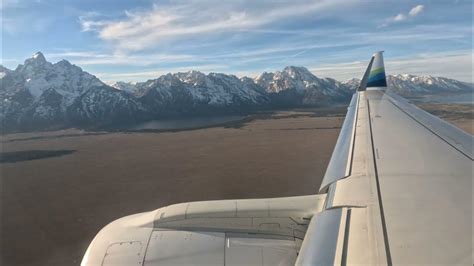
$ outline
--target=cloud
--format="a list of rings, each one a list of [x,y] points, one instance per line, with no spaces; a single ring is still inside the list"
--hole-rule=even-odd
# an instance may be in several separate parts
[[[134,11],[126,11],[123,17],[116,19],[99,19],[89,16],[80,16],[79,21],[83,30],[96,32],[99,38],[113,44],[117,50],[124,52],[133,51],[140,51],[152,48],[158,44],[168,40],[186,39],[191,36],[235,32],[256,29],[272,22],[291,17],[322,12],[348,5],[358,0],[345,1],[339,0],[322,0],[318,1],[300,0],[289,2],[280,1],[276,2],[264,1],[258,3],[249,0],[237,1],[229,1],[207,0],[203,1],[187,0],[175,5],[154,5],[150,10]]]
[[[436,53],[424,54],[412,57],[386,58],[385,62],[387,71],[389,75],[406,74],[440,76],[457,79],[468,82],[472,82],[472,75],[471,68],[465,68],[471,64],[472,51],[457,51],[448,53]],[[218,64],[203,64],[199,65],[188,65],[176,67],[172,67],[158,68],[146,71],[115,73],[99,73],[95,75],[107,82],[115,81],[119,80],[124,81],[133,81],[138,82],[158,77],[168,73],[183,72],[191,70],[197,70],[206,73],[218,71],[225,71],[229,74],[234,74],[238,76],[248,76],[255,77],[265,70],[231,71],[228,65]],[[326,64],[307,67],[310,71],[319,77],[330,77],[338,80],[343,81],[353,78],[361,78],[369,62],[369,58],[365,61],[356,61],[333,64]],[[275,71],[271,69],[267,71]]]
[[[45,56],[52,59],[63,59],[65,58],[70,60],[74,63],[80,65],[110,65],[137,66],[147,66],[162,63],[191,62],[197,60],[194,56],[186,54],[169,54],[161,53],[129,55],[119,54],[115,54],[99,53],[91,51],[65,51],[67,52],[51,53],[47,53]]]
[[[204,65],[193,65],[183,66],[171,68],[160,68],[147,71],[132,72],[112,73],[98,73],[95,75],[105,82],[123,81],[132,82],[142,82],[149,79],[154,79],[159,77],[168,73],[185,72],[193,70],[200,71],[206,73],[221,70],[227,69],[227,65],[211,64],[206,64]]]
[[[387,74],[393,75],[400,74],[426,75],[447,77],[467,82],[472,82],[472,71],[471,62],[473,54],[472,51],[457,51],[459,52],[441,53],[436,53],[424,54],[412,57],[386,58],[385,62]],[[338,80],[347,80],[351,78],[361,78],[367,66],[369,60],[365,61],[358,61],[335,64],[331,64],[309,67],[310,71],[316,75],[324,77],[326,76],[334,78]]]
[[[418,5],[414,7],[409,11],[409,15],[413,17],[417,16],[418,15],[423,12],[424,8],[424,6],[422,5]]]
[[[1,34],[6,33],[10,35],[17,35],[28,33],[33,33],[44,32],[54,24],[56,17],[46,14],[42,12],[47,8],[45,3],[37,0],[33,1],[17,0],[0,0],[0,21],[2,25]],[[38,10],[42,15],[38,15]]]
[[[95,31],[99,30],[107,25],[106,21],[99,20],[104,16],[98,12],[94,11],[91,12],[87,12],[79,16],[78,20],[81,26],[81,30],[84,32],[91,31]]]
[[[403,14],[401,13],[396,16],[392,18],[392,21],[396,22],[406,20],[407,17]]]
[[[20,2],[19,0],[2,0],[0,4],[0,10],[8,9],[13,7],[14,8],[19,6]]]
[[[473,82],[472,78],[472,66],[471,64],[473,55],[472,51],[461,51],[463,52],[437,53],[425,54],[410,58],[402,58],[398,59],[396,58],[390,61],[387,61],[387,70],[395,74],[401,74],[406,73],[418,75],[422,75],[441,76],[456,79],[467,82]]]
[[[11,35],[16,35],[26,33],[34,33],[43,32],[47,30],[54,22],[54,18],[48,17],[37,17],[30,15],[7,15],[0,18],[2,23],[2,31]]]
[[[250,49],[246,46],[215,50],[214,47],[227,47],[227,44],[218,43],[211,46],[211,53],[208,48],[204,53],[201,48],[195,49],[189,49],[189,43],[183,42],[184,46],[177,49],[160,49],[159,52],[152,51],[121,53],[105,50],[101,52],[93,50],[89,51],[79,50],[59,50],[59,52],[46,53],[46,58],[58,61],[64,58],[80,66],[85,66],[100,69],[106,67],[144,67],[148,68],[165,67],[175,67],[179,65],[225,64],[231,69],[239,71],[260,71],[265,68],[278,69],[290,64],[305,65],[312,64],[314,59],[327,61],[332,60],[347,60],[347,57],[354,58],[355,49],[369,46],[378,47],[383,47],[409,43],[432,42],[443,40],[461,40],[472,35],[472,27],[455,27],[451,24],[438,24],[433,26],[427,25],[416,25],[412,27],[395,29],[388,31],[382,31],[376,34],[371,31],[357,32],[340,31],[333,34],[340,37],[326,39],[318,38],[318,42],[314,42],[314,37],[293,40],[287,39],[255,46]],[[317,57],[322,51],[339,50],[337,54],[327,54]],[[439,31],[445,31],[450,33],[440,35]]]
[[[288,63],[290,59],[298,56],[312,50],[323,49],[340,48],[353,45],[359,45],[366,44],[366,40],[346,43],[324,43],[320,44],[308,43],[297,43],[293,42],[256,49],[250,51],[246,49],[223,53],[209,54],[202,54],[198,52],[192,54],[184,53],[101,53],[94,51],[71,51],[67,50],[58,52],[48,53],[45,54],[46,58],[54,60],[68,59],[75,64],[81,65],[118,66],[146,66],[161,65],[177,63],[195,63],[206,64],[213,63],[213,64],[225,62],[231,65],[237,65],[255,62],[284,60],[282,63]],[[287,53],[294,53],[290,55]]]
[[[391,24],[406,21],[409,17],[413,18],[417,16],[424,11],[424,5],[417,5],[410,10],[407,15],[403,13],[399,13],[398,15],[391,17],[387,18],[383,24],[379,27],[385,27],[390,25]]]

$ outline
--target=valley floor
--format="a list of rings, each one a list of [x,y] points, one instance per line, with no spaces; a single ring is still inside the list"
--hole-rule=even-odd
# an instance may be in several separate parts
[[[2,140],[1,177],[1,215],[2,265],[78,265],[89,243],[97,232],[108,223],[122,216],[151,210],[173,203],[202,200],[289,196],[315,193],[318,189],[336,141],[344,117],[321,116],[318,110],[281,112],[272,115],[261,115],[245,121],[226,126],[178,132],[144,133],[121,133],[87,132],[76,130],[5,135]]]
[[[340,108],[332,112],[320,109],[287,111],[254,116],[242,121],[217,127],[175,132],[141,132],[128,133],[86,132],[75,129],[51,132],[14,134],[2,136],[2,154],[0,159],[1,193],[1,265],[78,265],[89,243],[98,231],[108,223],[122,216],[151,210],[170,204],[189,201],[240,198],[256,198],[300,195],[316,193],[319,186],[338,136],[343,117]],[[472,113],[470,117],[444,116],[472,133]],[[438,107],[423,106],[427,109],[438,110]]]

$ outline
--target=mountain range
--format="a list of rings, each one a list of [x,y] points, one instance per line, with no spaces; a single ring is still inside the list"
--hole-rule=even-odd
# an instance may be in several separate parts
[[[183,72],[163,75],[155,79],[137,83],[117,82],[109,85],[65,60],[53,64],[47,61],[42,53],[38,52],[14,70],[0,66],[0,98],[1,104],[0,123],[4,132],[52,129],[67,127],[107,127],[160,118],[195,115],[220,114],[238,114],[254,112],[255,110],[308,106],[324,106],[340,103],[347,103],[358,84],[358,78],[343,82],[328,78],[319,78],[303,67],[288,66],[281,71],[270,73],[265,72],[255,78],[243,77],[218,73],[205,74],[197,71]],[[473,88],[472,84],[440,77],[405,75],[388,76],[388,85],[401,95],[409,96],[434,93],[471,92]]]

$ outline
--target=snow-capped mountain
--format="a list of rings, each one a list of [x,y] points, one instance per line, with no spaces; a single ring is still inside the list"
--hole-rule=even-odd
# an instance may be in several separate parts
[[[128,82],[118,81],[117,82],[113,82],[109,84],[110,86],[119,90],[133,94],[136,92],[137,88],[136,83],[132,82]]]
[[[442,77],[424,76],[418,76],[406,74],[399,74],[401,75],[389,76],[387,80],[390,87],[394,89],[397,93],[401,95],[410,96],[420,94],[447,93],[466,91],[473,91],[473,84],[469,84],[464,82],[459,81]]]
[[[206,74],[196,71],[167,74],[152,80],[136,83],[118,82],[107,85],[94,76],[65,60],[54,63],[47,62],[43,54],[38,52],[13,71],[0,65],[0,122],[4,131],[43,129],[70,126],[96,126],[113,125],[179,115],[200,115],[214,113],[245,113],[264,108],[270,108],[325,105],[348,101],[360,80],[354,79],[342,83],[331,78],[319,78],[303,67],[290,66],[274,73],[264,73],[254,79],[246,77],[239,78],[233,75],[214,73]],[[400,94],[407,96],[418,94],[472,91],[472,84],[445,78],[425,76],[398,75],[388,77],[389,86]]]
[[[389,88],[398,94],[406,97],[417,96],[427,94],[450,93],[473,92],[473,84],[467,83],[452,79],[442,77],[424,76],[419,76],[407,74],[400,74],[398,75],[389,75],[387,78],[387,84]],[[352,90],[354,90],[359,86],[360,79],[354,78],[343,83]]]
[[[133,97],[113,88],[109,87],[97,78],[65,60],[54,63],[47,62],[43,54],[38,52],[14,70],[9,70],[3,67],[1,68],[0,91],[1,110],[0,119],[3,129],[34,129],[68,125],[73,122],[82,122],[86,124],[94,124],[98,122],[109,121],[113,122],[119,119],[128,119],[136,114],[142,107]],[[99,111],[103,108],[107,108],[107,112]],[[130,103],[137,102],[134,106]]]
[[[218,110],[223,112],[232,111],[238,111],[242,108],[250,108],[263,105],[269,102],[266,92],[247,78],[240,79],[235,76],[215,73],[211,73],[207,75],[197,71],[184,72],[164,75],[156,79],[136,84],[135,96],[139,98],[146,106],[156,114],[161,115],[174,115],[195,112],[206,112]]]
[[[267,92],[272,93],[277,93],[289,89],[293,89],[301,93],[311,88],[320,88],[322,93],[329,95],[334,95],[336,91],[327,86],[328,81],[333,79],[326,78],[322,79],[318,78],[307,69],[303,67],[288,66],[283,69],[283,71],[277,71],[274,73],[269,73],[265,72],[256,78],[255,81],[257,84],[265,88]]]
[[[282,71],[278,71],[274,73],[269,73],[265,72],[255,79],[256,84],[264,88],[271,98],[274,104],[290,106],[299,105],[325,105],[340,101],[345,101],[350,97],[350,93],[347,87],[342,83],[330,78],[318,78],[307,69],[303,67],[287,66]]]
[[[147,110],[141,102],[132,95],[126,92],[120,91],[109,86],[104,85],[102,86],[94,87],[86,91],[78,97],[75,100],[71,106],[69,106],[67,110],[68,122],[73,124],[82,125],[94,124],[95,125],[109,125],[125,123],[138,120],[151,118],[147,114]]]
[[[105,85],[101,81],[94,76],[84,71],[79,67],[71,64],[67,60],[62,60],[54,64],[47,62],[43,54],[38,52],[31,58],[26,60],[24,64],[17,67],[14,72],[23,79],[25,88],[36,98],[40,97],[46,90],[52,89],[63,96],[64,105],[70,105],[74,100],[78,96],[92,87]]]

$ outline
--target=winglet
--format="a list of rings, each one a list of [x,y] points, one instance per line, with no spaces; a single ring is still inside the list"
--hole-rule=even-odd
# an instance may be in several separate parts
[[[376,87],[378,89],[385,89],[387,86],[386,78],[383,59],[383,54],[382,56],[383,50],[378,52],[374,53],[367,68],[361,81],[359,86],[358,91],[364,91],[368,88],[372,87]]]
[[[383,51],[378,51],[380,52],[376,52],[373,56],[373,63],[368,79],[367,83],[367,87],[383,87],[383,88],[387,87],[387,85],[385,71],[383,59],[383,54],[382,56]]]

